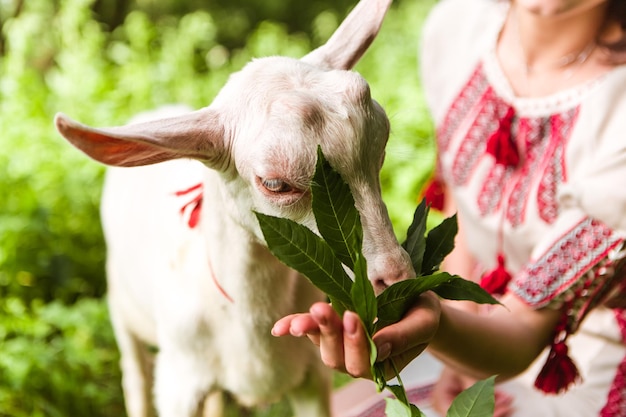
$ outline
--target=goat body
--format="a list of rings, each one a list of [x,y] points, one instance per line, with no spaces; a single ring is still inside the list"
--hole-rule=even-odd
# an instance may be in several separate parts
[[[194,416],[204,394],[216,390],[230,392],[243,405],[250,406],[275,400],[281,395],[303,385],[309,389],[310,404],[295,400],[294,407],[307,407],[306,415],[325,415],[327,404],[312,402],[328,397],[328,373],[320,366],[314,346],[307,341],[293,338],[275,339],[269,334],[272,324],[279,318],[294,311],[305,311],[312,302],[323,299],[306,281],[278,262],[257,239],[242,228],[219,175],[195,161],[177,160],[133,169],[112,168],[108,171],[103,196],[102,216],[108,245],[107,271],[109,288],[108,299],[116,336],[121,351],[125,394],[130,417],[149,415],[150,381],[150,365],[145,359],[144,342],[158,347],[155,391],[158,411],[165,416],[175,415]],[[198,227],[190,228],[179,210],[191,196],[177,197],[175,192],[200,182],[206,190]],[[149,187],[158,179],[158,187]]]
[[[280,56],[257,59],[232,76],[210,106],[196,111],[166,110],[167,116],[151,114],[123,127],[95,129],[58,114],[55,122],[60,133],[74,145],[101,163],[119,167],[108,170],[103,197],[102,214],[108,249],[107,269],[110,312],[122,358],[123,384],[129,417],[151,416],[152,369],[144,344],[158,346],[153,388],[160,417],[192,417],[200,414],[206,398],[218,399],[217,393],[228,392],[243,406],[259,405],[288,394],[296,416],[329,417],[329,372],[319,361],[317,348],[305,339],[272,337],[269,331],[276,320],[290,313],[305,311],[324,296],[302,277],[276,260],[268,250],[252,210],[297,221],[315,230],[309,191],[318,145],[350,187],[364,227],[363,251],[368,263],[368,274],[377,290],[413,274],[409,259],[396,241],[381,195],[378,177],[389,132],[388,120],[382,108],[371,98],[367,82],[351,70],[378,31],[390,0],[362,0],[326,44],[299,60]],[[219,401],[207,401],[205,415],[222,416]]]

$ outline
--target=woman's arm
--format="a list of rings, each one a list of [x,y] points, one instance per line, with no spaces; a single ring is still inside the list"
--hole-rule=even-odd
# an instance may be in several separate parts
[[[545,308],[536,310],[528,306],[513,295],[507,294],[501,300],[503,306],[494,307],[488,315],[477,314],[457,309],[449,303],[442,303],[442,311],[439,328],[430,345],[430,349],[445,363],[467,374],[481,379],[496,374],[502,379],[507,379],[523,372],[552,340],[554,329],[561,315],[559,311]]]
[[[479,313],[480,306],[473,302],[441,300],[443,312],[438,334],[428,350],[448,365],[455,369],[481,379],[498,373],[501,378],[511,377],[523,371],[535,358],[551,340],[554,327],[559,316],[558,311],[533,309],[509,293],[501,301],[506,308],[500,307],[491,308],[489,314],[484,311]],[[461,217],[459,219],[454,251],[446,257],[441,269],[467,279],[476,280],[476,263],[468,248]],[[455,214],[457,209],[452,193],[446,189],[445,194],[444,215],[449,216]],[[454,345],[463,344],[464,348],[458,351]],[[509,350],[509,344],[515,344],[515,350]],[[504,355],[493,354],[504,351]]]
[[[391,358],[400,370],[428,346],[445,362],[470,375],[480,378],[498,374],[501,378],[509,378],[523,371],[551,340],[553,331],[560,315],[558,311],[547,309],[534,310],[512,296],[505,296],[502,301],[506,307],[497,307],[488,316],[462,311],[440,301],[433,293],[424,293],[416,305],[399,322],[381,329],[373,338],[378,350],[378,362]],[[371,377],[369,362],[369,347],[363,328],[357,315],[347,311],[342,320],[328,304],[318,303],[313,305],[309,313],[290,315],[278,321],[271,332],[276,336],[307,336],[320,347],[322,359],[326,365],[356,377]]]

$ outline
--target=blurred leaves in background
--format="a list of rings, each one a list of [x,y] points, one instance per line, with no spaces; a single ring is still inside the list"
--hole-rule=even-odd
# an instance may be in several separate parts
[[[45,304],[38,302],[28,307],[19,298],[9,297],[0,301],[0,411],[1,417],[61,417],[124,416],[117,351],[112,346],[113,339],[105,304],[95,299],[81,299],[70,308],[57,301]]]
[[[299,0],[0,0],[1,35],[0,40],[0,416],[123,416],[116,350],[106,311],[104,267],[105,252],[98,211],[104,168],[70,146],[55,132],[52,122],[55,112],[62,111],[84,123],[101,126],[123,124],[134,114],[168,103],[184,103],[197,108],[208,105],[229,76],[253,57],[279,54],[298,58],[325,41],[357,0],[320,0],[304,3]],[[418,74],[417,50],[421,23],[434,0],[396,0],[376,41],[356,68],[370,83],[373,97],[386,109],[393,129],[382,174],[383,193],[396,230],[406,230],[423,184],[432,170],[434,150],[431,123],[421,96]]]

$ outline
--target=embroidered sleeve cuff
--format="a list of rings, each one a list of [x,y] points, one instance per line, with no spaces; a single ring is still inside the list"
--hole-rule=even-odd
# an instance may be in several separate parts
[[[611,288],[617,284],[612,282],[622,277],[614,277],[615,274],[606,274],[607,268],[617,261],[616,257],[623,257],[622,247],[624,239],[601,222],[586,217],[561,236],[538,258],[529,264],[516,276],[508,289],[534,308],[544,307],[552,303],[576,300],[577,309],[583,308],[592,296],[598,298],[598,288],[608,289],[607,281],[612,281]],[[581,312],[568,312],[569,316],[578,316]],[[591,306],[587,305],[583,310],[588,310]]]

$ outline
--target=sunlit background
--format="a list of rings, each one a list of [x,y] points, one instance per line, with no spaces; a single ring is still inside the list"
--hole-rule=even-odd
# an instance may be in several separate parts
[[[254,57],[278,54],[299,57],[326,40],[356,1],[345,0],[0,0],[0,279],[0,417],[99,417],[124,416],[117,352],[107,314],[104,269],[105,250],[99,220],[98,207],[104,168],[75,150],[54,131],[52,120],[58,110],[86,124],[105,126],[125,123],[133,114],[169,103],[185,103],[197,108],[208,105],[229,75]],[[384,196],[398,235],[402,240],[419,197],[419,191],[433,168],[432,125],[424,105],[418,75],[417,53],[421,23],[434,0],[395,0],[377,40],[356,68],[370,83],[373,97],[387,110],[393,128],[382,175]],[[289,413],[276,406],[256,414],[278,417]]]

